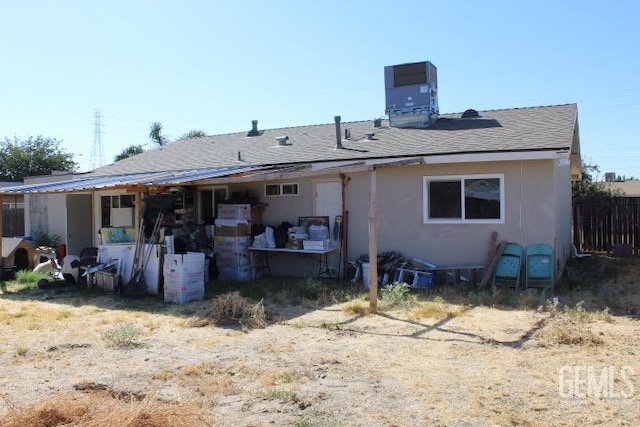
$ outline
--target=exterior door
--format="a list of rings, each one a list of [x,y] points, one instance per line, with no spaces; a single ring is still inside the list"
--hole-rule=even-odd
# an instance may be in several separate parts
[[[93,246],[92,225],[92,204],[91,195],[85,194],[71,194],[66,196],[66,242],[68,254],[79,255],[82,248]]]
[[[330,234],[332,234],[336,215],[342,215],[342,185],[340,181],[330,181],[328,182],[315,182],[315,189],[314,215],[319,216],[328,216],[329,218]]]

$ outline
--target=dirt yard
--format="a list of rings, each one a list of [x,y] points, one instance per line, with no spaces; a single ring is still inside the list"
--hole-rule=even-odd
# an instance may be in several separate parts
[[[444,289],[401,300],[399,304],[381,304],[378,314],[366,314],[368,303],[342,283],[344,290],[323,291],[321,283],[300,282],[287,285],[281,290],[260,290],[262,282],[248,284],[241,290],[254,304],[263,295],[267,327],[211,324],[208,319],[217,297],[184,305],[170,305],[151,297],[140,301],[73,288],[19,291],[7,287],[0,299],[0,359],[1,425],[121,425],[140,426],[185,425],[248,426],[527,426],[640,425],[640,321],[640,260],[593,260],[574,266],[553,298],[503,290],[497,293]],[[152,412],[169,414],[165,425],[151,419]],[[291,298],[292,286],[306,290]],[[37,417],[49,423],[27,423]],[[122,402],[116,411],[110,402]],[[90,415],[102,407],[103,415]],[[129,411],[122,419],[119,411]]]

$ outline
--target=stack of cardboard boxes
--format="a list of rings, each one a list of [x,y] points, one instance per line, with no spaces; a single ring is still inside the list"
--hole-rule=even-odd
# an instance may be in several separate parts
[[[214,239],[214,250],[219,274],[217,279],[222,280],[248,281],[252,279],[252,271],[249,250],[252,219],[251,204],[223,204],[218,206],[218,217],[215,222]]]
[[[200,252],[189,252],[185,254],[168,254],[164,256],[163,272],[164,284],[164,301],[181,304],[191,301],[204,299],[205,289],[204,277],[205,259],[205,254]]]

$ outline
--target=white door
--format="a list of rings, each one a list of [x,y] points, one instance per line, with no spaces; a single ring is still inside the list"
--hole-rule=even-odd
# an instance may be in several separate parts
[[[68,254],[79,255],[82,248],[93,246],[92,231],[92,200],[91,195],[86,194],[70,194],[66,196],[66,242]]]
[[[314,216],[329,216],[330,235],[333,235],[334,220],[336,215],[342,215],[342,184],[338,181],[331,181],[327,182],[315,182]]]

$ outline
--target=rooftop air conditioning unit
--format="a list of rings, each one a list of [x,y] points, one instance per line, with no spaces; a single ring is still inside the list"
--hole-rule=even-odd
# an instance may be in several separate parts
[[[439,113],[437,95],[437,69],[431,62],[409,63],[384,67],[385,79],[386,113],[389,117],[390,125],[394,127],[426,127],[437,120]]]

